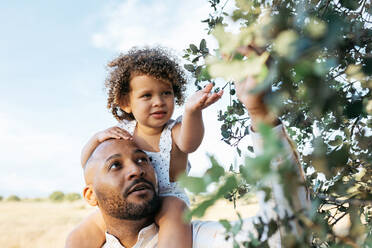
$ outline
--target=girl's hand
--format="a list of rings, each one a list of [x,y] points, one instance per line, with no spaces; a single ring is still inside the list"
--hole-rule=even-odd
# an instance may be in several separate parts
[[[130,133],[129,133],[125,130],[119,127],[115,126],[96,133],[96,140],[100,143],[104,141],[112,138],[116,139],[120,139],[131,140],[133,139]]]
[[[205,108],[216,102],[216,101],[220,99],[223,93],[223,90],[220,91],[216,93],[211,93],[212,87],[213,89],[213,85],[214,84],[210,83],[203,89],[198,91],[190,97],[187,101],[185,106],[185,110],[188,111],[193,112],[200,111]]]

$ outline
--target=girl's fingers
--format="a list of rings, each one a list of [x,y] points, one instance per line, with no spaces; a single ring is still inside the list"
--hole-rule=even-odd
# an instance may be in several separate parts
[[[121,138],[127,140],[131,140],[132,138],[133,137],[125,133],[122,133],[118,132],[117,135]]]
[[[202,107],[204,105],[208,98],[208,93],[204,93],[200,99],[197,104],[197,107]]]
[[[207,100],[206,100],[204,105],[203,108],[205,108],[219,100],[221,97],[223,92],[220,94],[219,95],[220,92],[212,94]]]
[[[123,135],[120,134],[117,130],[113,129],[114,130],[110,130],[109,134],[110,138],[120,139],[122,138],[124,139]]]
[[[205,86],[205,88],[201,91],[205,93],[210,93],[210,91],[211,91],[213,87],[213,83],[209,83],[209,84]]]
[[[118,133],[122,138],[127,139],[131,139],[132,137],[129,133],[125,132],[118,132]]]
[[[114,132],[122,138],[125,139],[132,139],[132,137],[128,132],[121,128],[117,127],[114,129],[113,130]]]
[[[114,133],[110,133],[110,137],[108,138],[120,139],[120,136]]]

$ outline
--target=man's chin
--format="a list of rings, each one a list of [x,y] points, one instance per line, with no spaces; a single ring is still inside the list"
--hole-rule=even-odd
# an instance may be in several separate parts
[[[138,196],[131,200],[129,196],[128,196],[126,204],[123,207],[120,212],[121,212],[121,218],[119,219],[137,220],[145,218],[153,217],[158,211],[160,207],[160,200],[157,196],[153,195],[149,198],[142,198]]]

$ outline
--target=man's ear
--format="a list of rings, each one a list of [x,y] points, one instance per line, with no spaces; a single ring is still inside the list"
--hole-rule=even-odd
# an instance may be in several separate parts
[[[95,194],[93,190],[93,188],[91,184],[87,185],[86,185],[83,191],[83,196],[86,201],[92,206],[97,206],[98,204],[98,202]]]

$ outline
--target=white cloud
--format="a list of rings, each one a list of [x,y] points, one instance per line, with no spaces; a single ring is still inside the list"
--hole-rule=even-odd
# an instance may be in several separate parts
[[[92,37],[92,41],[95,46],[101,48],[105,48],[117,51],[124,51],[134,46],[155,45],[165,46],[181,52],[188,44],[197,42],[206,36],[205,29],[206,25],[200,22],[201,20],[207,18],[210,8],[207,1],[194,0],[186,1],[174,1],[170,0],[162,1],[151,1],[129,0],[122,3],[108,7],[103,17],[104,27],[100,32],[95,33]]]

